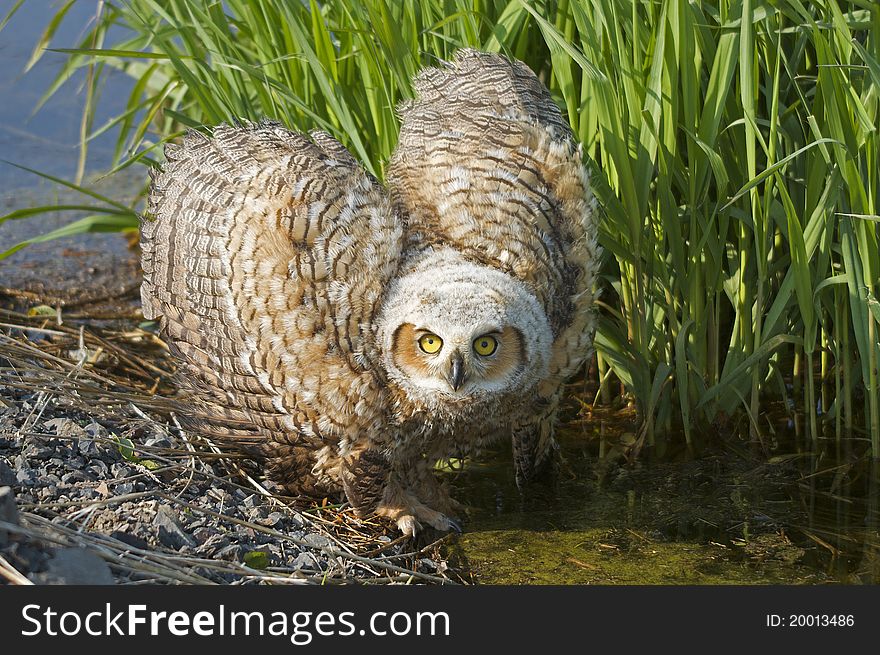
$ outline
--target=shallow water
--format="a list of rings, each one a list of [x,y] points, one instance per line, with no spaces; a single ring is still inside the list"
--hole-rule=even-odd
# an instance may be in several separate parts
[[[512,464],[504,449],[455,475],[455,496],[472,506],[457,551],[471,569],[476,582],[487,584],[758,584],[880,583],[880,515],[878,511],[878,467],[850,452],[837,453],[833,443],[823,442],[816,452],[778,452],[768,457],[740,448],[711,446],[701,456],[661,462],[646,452],[633,464],[598,457],[598,436],[581,429],[566,429],[559,438],[566,462],[555,489],[540,487],[521,494],[514,483]]]

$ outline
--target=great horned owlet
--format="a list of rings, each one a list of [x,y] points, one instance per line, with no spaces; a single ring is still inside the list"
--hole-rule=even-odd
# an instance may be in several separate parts
[[[210,136],[190,131],[179,145],[166,146],[164,170],[154,172],[147,217],[141,222],[143,316],[158,320],[191,393],[190,424],[264,458],[269,475],[293,494],[343,494],[361,515],[372,512],[393,519],[404,533],[414,534],[421,524],[449,530],[455,503],[431,472],[438,459],[471,454],[493,439],[512,438],[517,480],[529,480],[555,450],[554,425],[563,382],[581,367],[591,348],[594,327],[593,288],[599,257],[591,193],[580,147],[545,87],[526,65],[497,55],[462,49],[449,64],[424,70],[414,80],[416,98],[399,106],[402,130],[383,185],[365,171],[342,145],[324,132],[297,133],[271,122],[214,128]]]

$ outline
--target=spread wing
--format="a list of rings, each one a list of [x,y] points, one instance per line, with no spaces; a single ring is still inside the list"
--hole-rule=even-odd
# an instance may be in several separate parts
[[[463,49],[444,67],[424,70],[415,80],[416,99],[400,106],[402,123],[399,144],[387,171],[392,200],[407,217],[409,243],[415,247],[451,245],[473,260],[504,270],[527,284],[546,309],[555,338],[549,376],[540,391],[547,398],[582,364],[592,341],[592,289],[600,255],[593,224],[593,202],[586,171],[572,133],[545,87],[527,66],[498,55]]]
[[[267,435],[294,445],[299,438],[340,437],[380,414],[382,389],[373,372],[368,333],[382,290],[396,270],[402,244],[402,229],[379,184],[360,167],[342,145],[323,132],[308,136],[290,131],[273,122],[241,127],[220,126],[209,136],[190,131],[179,146],[166,147],[167,165],[153,177],[148,214],[141,223],[143,315],[160,321],[160,328],[184,363],[184,374],[196,393],[203,414],[201,428],[243,442],[265,443]]]

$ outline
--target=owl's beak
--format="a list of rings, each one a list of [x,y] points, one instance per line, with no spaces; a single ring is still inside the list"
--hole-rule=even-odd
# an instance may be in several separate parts
[[[451,365],[449,375],[449,381],[454,391],[457,391],[463,384],[466,378],[463,358],[460,352],[456,351],[453,355],[451,361]]]

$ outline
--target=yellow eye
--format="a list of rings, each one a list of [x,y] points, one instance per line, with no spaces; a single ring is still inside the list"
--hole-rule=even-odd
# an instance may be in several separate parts
[[[429,354],[435,354],[441,349],[443,342],[438,336],[430,333],[426,333],[419,338],[418,341],[419,346],[422,351]]]
[[[484,356],[490,356],[497,350],[497,341],[493,336],[485,335],[474,340],[473,347],[477,354]]]

